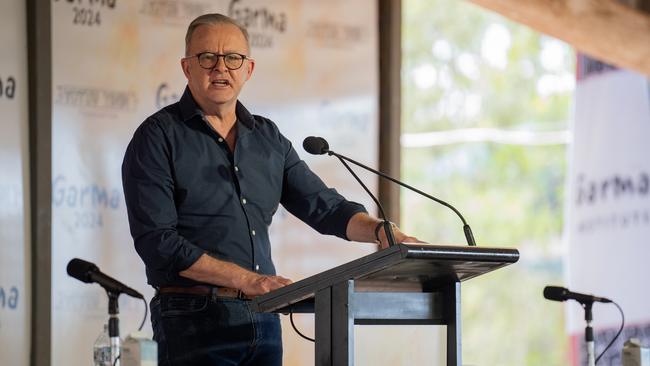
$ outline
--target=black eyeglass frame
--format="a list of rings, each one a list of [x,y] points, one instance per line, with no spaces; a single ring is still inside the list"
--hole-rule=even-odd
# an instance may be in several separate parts
[[[237,70],[242,67],[245,60],[254,61],[254,59],[246,55],[234,52],[232,52],[225,54],[220,54],[213,52],[207,51],[203,52],[190,56],[186,56],[182,60],[194,58],[196,57],[200,67],[207,70],[213,70],[217,66],[219,62],[219,58],[223,58],[225,67],[229,70]],[[206,54],[211,54],[216,57],[216,61],[212,67],[205,67],[202,65],[200,60],[202,55]],[[236,55],[241,57],[241,62],[239,66],[235,68],[229,67],[227,61],[226,63],[226,58],[232,55]]]

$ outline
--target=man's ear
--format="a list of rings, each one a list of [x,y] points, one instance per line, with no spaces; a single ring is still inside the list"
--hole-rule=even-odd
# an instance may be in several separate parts
[[[251,59],[249,59],[247,63],[248,64],[246,77],[246,81],[248,81],[251,77],[252,76],[255,64],[255,61]]]
[[[190,73],[189,69],[190,65],[189,59],[186,59],[184,58],[180,60],[181,67],[186,78],[187,79],[189,80],[190,78]]]

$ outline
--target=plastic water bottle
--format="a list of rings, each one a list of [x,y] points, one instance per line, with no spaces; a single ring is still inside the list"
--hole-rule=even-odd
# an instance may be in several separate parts
[[[111,363],[111,344],[108,332],[108,325],[104,324],[103,332],[98,336],[93,346],[93,354],[94,366],[113,366]]]

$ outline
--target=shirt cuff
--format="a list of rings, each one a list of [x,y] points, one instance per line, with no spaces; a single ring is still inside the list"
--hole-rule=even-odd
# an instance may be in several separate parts
[[[170,266],[170,270],[167,272],[167,279],[172,281],[178,278],[180,272],[185,270],[192,266],[206,251],[190,243],[186,242],[181,244],[179,250],[177,254],[174,258],[172,266]]]
[[[328,220],[327,225],[331,228],[330,233],[346,240],[351,241],[347,236],[347,227],[351,218],[358,213],[368,213],[364,206],[358,203],[349,201],[343,201]]]

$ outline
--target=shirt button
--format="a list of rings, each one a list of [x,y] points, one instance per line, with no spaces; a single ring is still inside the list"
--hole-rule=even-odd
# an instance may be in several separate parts
[[[234,169],[237,173],[239,170],[238,166],[235,166]]]
[[[259,264],[255,265],[255,270],[258,271],[259,271]]]
[[[256,231],[255,230],[251,230],[251,233],[254,237],[256,235]]]
[[[246,204],[247,202],[247,201],[244,197],[242,200],[242,204]]]
[[[219,142],[223,142],[225,140],[223,138],[219,137],[218,140]]]

